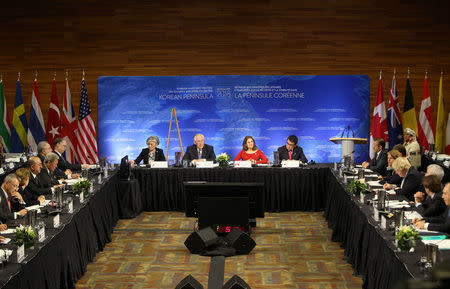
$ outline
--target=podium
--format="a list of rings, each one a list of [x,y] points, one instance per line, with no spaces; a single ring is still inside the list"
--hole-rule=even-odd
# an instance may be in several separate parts
[[[354,161],[354,145],[357,144],[365,144],[367,143],[367,139],[363,138],[357,138],[351,137],[353,138],[347,137],[340,137],[338,138],[330,138],[329,140],[336,144],[342,144],[342,158],[343,160],[345,156],[351,156],[352,161]]]

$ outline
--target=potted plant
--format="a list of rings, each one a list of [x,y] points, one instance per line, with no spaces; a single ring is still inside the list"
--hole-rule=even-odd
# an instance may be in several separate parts
[[[360,180],[353,180],[347,184],[347,189],[352,193],[355,195],[359,195],[364,192],[367,188],[365,184],[364,183],[359,181]]]
[[[401,251],[404,251],[409,252],[411,248],[415,246],[416,242],[416,240],[420,240],[421,238],[419,234],[413,227],[409,226],[401,226],[396,234],[397,246]]]
[[[23,244],[24,244],[26,249],[30,248],[34,245],[34,241],[38,238],[36,233],[31,226],[23,227],[25,226],[21,225],[20,226],[16,228],[14,235],[16,242],[19,246]]]
[[[228,167],[228,163],[231,158],[228,154],[224,153],[222,153],[218,155],[217,160],[219,164],[220,167]]]
[[[87,196],[89,192],[89,188],[91,187],[91,183],[90,182],[86,180],[82,180],[82,181],[75,183],[72,187],[73,191],[77,194],[83,193],[85,197],[86,196]]]

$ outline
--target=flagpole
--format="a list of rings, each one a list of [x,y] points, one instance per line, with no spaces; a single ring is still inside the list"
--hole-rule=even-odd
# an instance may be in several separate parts
[[[18,80],[16,81],[20,81],[20,78],[21,74],[19,70],[18,75]]]
[[[35,75],[34,73],[35,78],[34,81],[38,81],[37,80],[38,73],[36,69],[35,71]]]
[[[85,71],[83,68],[82,76],[82,80],[85,80]]]
[[[379,79],[382,79],[382,70],[380,70]]]
[[[407,75],[408,80],[410,77],[410,69],[408,66]]]
[[[2,73],[0,73],[0,83],[2,83]]]
[[[53,79],[55,82],[56,78],[56,71],[55,69],[53,76]]]

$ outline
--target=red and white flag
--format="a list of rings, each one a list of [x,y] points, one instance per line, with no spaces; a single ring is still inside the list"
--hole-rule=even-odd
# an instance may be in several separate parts
[[[61,119],[58,99],[56,87],[56,82],[54,78],[52,86],[51,100],[48,112],[48,117],[46,127],[46,136],[48,143],[53,147],[54,139],[61,137]]]
[[[61,136],[66,140],[67,146],[65,153],[66,160],[71,163],[75,163],[76,153],[75,149],[76,147],[76,137],[75,133],[77,129],[77,122],[74,111],[72,103],[70,91],[67,76],[65,82],[65,92],[63,104],[63,112],[61,120]]]
[[[427,75],[425,75],[424,84],[424,88],[419,117],[418,134],[418,140],[419,144],[427,150],[431,149],[430,148],[429,144],[434,144],[434,138],[435,131],[433,119],[433,114],[432,105],[427,82]]]
[[[95,126],[93,119],[92,121],[90,106],[86,88],[84,76],[83,77],[81,87],[80,109],[79,114],[78,120],[77,141],[77,147],[76,151],[79,162],[85,164],[94,164],[98,162],[97,145],[97,140]]]
[[[378,88],[376,102],[374,107],[372,123],[370,135],[370,140],[369,155],[372,160],[374,156],[374,152],[373,147],[374,139],[379,137],[383,138],[386,142],[386,147],[388,147],[388,134],[387,117],[382,87],[382,82],[381,71],[380,75]]]

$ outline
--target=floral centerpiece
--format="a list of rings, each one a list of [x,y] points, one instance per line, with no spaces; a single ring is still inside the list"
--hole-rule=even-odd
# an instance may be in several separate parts
[[[397,245],[400,250],[409,252],[410,249],[415,246],[416,242],[416,240],[420,240],[421,238],[419,234],[413,227],[409,226],[403,226],[401,227],[400,227],[396,235]]]
[[[90,188],[92,184],[87,180],[82,180],[82,181],[75,183],[72,187],[73,191],[77,194],[83,193],[86,197],[89,192],[89,188]]]
[[[353,180],[347,184],[347,189],[352,193],[356,195],[360,195],[362,193],[367,189],[366,185],[358,180]]]
[[[37,234],[36,233],[31,226],[23,227],[25,226],[21,225],[20,226],[16,228],[14,235],[16,242],[19,246],[23,244],[24,244],[26,249],[31,248],[34,244],[34,240],[38,239],[37,238]]]
[[[228,166],[228,162],[231,158],[228,154],[224,153],[222,153],[218,155],[217,160],[219,162],[219,166],[222,167],[226,167]]]

